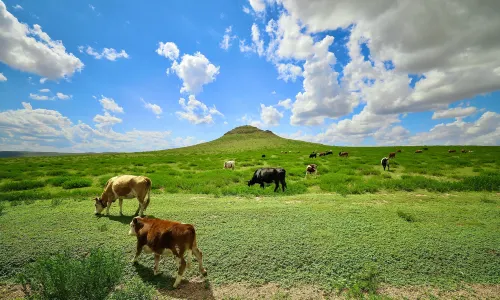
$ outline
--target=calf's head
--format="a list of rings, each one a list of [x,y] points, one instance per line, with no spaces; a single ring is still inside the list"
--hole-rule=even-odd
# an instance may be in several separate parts
[[[128,234],[132,236],[136,236],[137,234],[137,230],[139,230],[140,224],[138,217],[134,217],[130,223],[129,225],[130,225],[129,233]]]
[[[95,202],[95,215],[99,215],[107,206],[107,202],[103,201],[101,198],[97,197],[93,199]]]

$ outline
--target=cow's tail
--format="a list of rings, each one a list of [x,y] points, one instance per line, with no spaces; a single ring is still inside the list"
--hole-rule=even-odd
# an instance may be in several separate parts
[[[144,210],[149,206],[150,200],[150,195],[151,191],[152,183],[151,179],[147,178],[145,178],[145,189],[146,187],[145,201]]]

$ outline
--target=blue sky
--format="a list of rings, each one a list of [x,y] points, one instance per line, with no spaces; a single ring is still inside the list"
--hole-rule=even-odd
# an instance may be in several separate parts
[[[458,20],[458,13],[448,12],[440,16],[442,29],[430,35],[428,25],[417,21],[410,29],[403,25],[423,14],[434,14],[436,7],[424,7],[417,12],[405,5],[394,8],[398,13],[384,15],[384,5],[373,9],[342,1],[318,1],[316,6],[300,0],[202,1],[151,1],[146,4],[118,1],[66,1],[0,0],[0,28],[5,34],[0,38],[0,79],[0,150],[84,151],[142,151],[183,146],[214,139],[236,126],[248,124],[271,130],[285,137],[338,145],[467,144],[500,145],[500,60],[491,54],[500,48],[484,29],[471,40],[469,32],[459,29],[486,25],[464,20],[456,29],[447,29]],[[457,0],[471,17],[489,13]],[[487,27],[493,31],[498,24],[492,21]],[[451,48],[448,40],[455,36],[455,44]],[[398,33],[390,32],[399,27]]]

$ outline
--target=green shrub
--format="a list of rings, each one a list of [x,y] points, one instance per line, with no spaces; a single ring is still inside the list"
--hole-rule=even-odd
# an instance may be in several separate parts
[[[22,181],[12,182],[8,182],[1,185],[0,186],[0,191],[6,192],[11,191],[16,191],[29,190],[43,187],[47,184],[41,181],[23,180]]]
[[[62,184],[62,188],[65,189],[72,189],[85,187],[89,187],[92,185],[92,181],[90,179],[82,178],[75,179],[77,178],[66,181]]]
[[[57,187],[62,186],[63,183],[70,180],[74,179],[77,177],[63,176],[58,176],[60,177],[56,177],[48,179],[46,182],[51,185]]]
[[[45,191],[37,190],[30,190],[26,191],[19,191],[4,193],[0,193],[0,199],[4,200],[5,201],[15,201],[13,202],[25,200],[34,199],[38,200],[39,199],[49,199],[53,197],[54,196],[50,193]]]
[[[124,267],[124,263],[122,259],[123,254],[115,251],[103,249],[92,249],[88,255],[84,257],[74,257],[67,251],[51,256],[45,256],[40,258],[33,263],[26,266],[23,272],[18,275],[17,282],[22,285],[22,289],[27,298],[36,299],[105,299],[122,278]]]
[[[370,263],[365,265],[362,270],[355,275],[353,279],[354,279],[349,286],[348,296],[359,298],[364,298],[362,294],[367,293],[371,295],[376,294],[378,288],[380,284],[379,272],[376,265]]]
[[[156,292],[154,288],[146,284],[138,279],[134,278],[133,280],[129,281],[124,285],[123,289],[118,290],[111,295],[108,299],[111,300],[132,300],[130,299],[139,300],[150,300],[154,298]]]

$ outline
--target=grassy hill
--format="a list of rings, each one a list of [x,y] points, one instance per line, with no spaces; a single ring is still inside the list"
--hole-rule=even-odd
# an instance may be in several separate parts
[[[413,152],[420,147],[397,147],[402,150],[391,162],[391,170],[383,172],[379,159],[396,150],[396,147],[335,147],[281,138],[269,131],[263,131],[251,126],[244,126],[233,129],[214,141],[188,147],[168,150],[136,153],[77,155],[50,157],[29,157],[0,159],[0,199],[11,201],[77,196],[86,197],[101,193],[104,184],[110,177],[121,174],[145,175],[152,178],[154,193],[190,193],[220,195],[273,195],[271,187],[263,190],[257,187],[247,187],[246,182],[258,167],[284,167],[287,171],[288,194],[320,193],[359,194],[383,191],[410,191],[418,189],[441,192],[454,191],[500,191],[500,177],[498,170],[500,163],[500,147],[467,147],[473,153],[460,153],[461,147],[453,147],[458,153],[447,153],[448,147],[441,146],[429,147],[421,155]],[[305,178],[305,167],[310,163],[318,164],[318,176]],[[335,154],[309,160],[310,151],[324,151],[332,149]],[[223,163],[227,160],[236,160],[236,170],[223,170]],[[336,156],[340,150],[349,151],[349,158]]]

